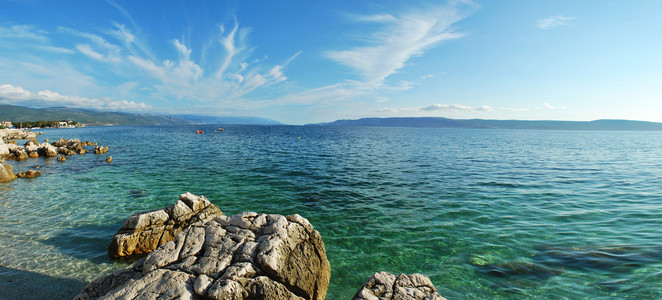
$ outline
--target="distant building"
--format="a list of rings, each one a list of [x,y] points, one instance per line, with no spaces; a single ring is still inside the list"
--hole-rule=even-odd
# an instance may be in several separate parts
[[[6,127],[9,128],[13,128],[12,122],[8,121],[3,121],[1,125]]]
[[[59,122],[59,127],[67,127],[68,125],[68,123],[64,121],[60,121],[62,122]]]

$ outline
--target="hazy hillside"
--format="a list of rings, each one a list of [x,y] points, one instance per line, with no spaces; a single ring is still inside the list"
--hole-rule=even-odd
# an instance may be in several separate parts
[[[166,116],[151,114],[137,114],[117,112],[108,112],[91,110],[60,107],[40,109],[9,105],[0,105],[0,120],[16,122],[23,121],[69,120],[92,125],[173,125],[192,124],[187,120]]]
[[[536,121],[502,120],[466,119],[455,119],[428,117],[405,117],[403,118],[366,118],[354,120],[338,120],[330,123],[310,124],[308,125],[327,126],[366,126],[389,127],[421,127],[444,128],[482,128],[505,129],[526,129],[549,130],[620,130],[643,131],[662,131],[662,123],[649,122],[643,121],[619,120],[572,121]]]
[[[221,117],[194,115],[172,115],[142,114],[118,112],[111,112],[61,107],[47,108],[41,108],[41,109],[10,105],[0,105],[0,121],[24,122],[31,121],[51,121],[70,120],[91,125],[177,125],[200,124],[241,124],[264,125],[278,125],[283,124],[270,119],[254,117]]]

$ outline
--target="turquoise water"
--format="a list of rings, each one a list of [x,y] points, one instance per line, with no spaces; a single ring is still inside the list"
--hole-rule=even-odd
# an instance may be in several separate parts
[[[596,132],[465,130],[450,129],[274,126],[226,126],[224,132],[215,132],[216,126],[153,127],[106,127],[48,130],[38,140],[68,138],[95,141],[111,148],[107,155],[73,155],[64,163],[42,158],[10,162],[18,172],[39,165],[44,174],[36,179],[19,179],[0,186],[0,293],[2,299],[35,299],[72,298],[91,279],[126,266],[131,262],[112,262],[105,253],[111,237],[132,212],[164,207],[174,203],[182,192],[204,195],[229,215],[245,211],[285,214],[297,213],[309,219],[324,239],[332,273],[327,299],[349,299],[373,272],[380,271],[428,274],[442,295],[450,299],[533,298],[547,299],[606,298],[658,299],[662,297],[662,132]],[[112,165],[102,161],[108,155],[114,156]],[[198,128],[207,132],[203,135],[193,134]]]

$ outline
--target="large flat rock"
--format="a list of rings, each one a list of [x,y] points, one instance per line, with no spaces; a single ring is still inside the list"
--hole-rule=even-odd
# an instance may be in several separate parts
[[[134,264],[132,268],[119,271],[93,281],[75,299],[132,299],[136,298],[165,299],[179,298],[184,299],[200,298],[205,299],[325,299],[330,277],[330,268],[321,236],[306,219],[298,215],[285,216],[250,213],[227,216],[221,215],[206,223],[196,222],[180,232],[173,241],[167,242]],[[162,214],[152,212],[125,222],[125,227],[138,227],[142,224],[148,227],[164,223]]]

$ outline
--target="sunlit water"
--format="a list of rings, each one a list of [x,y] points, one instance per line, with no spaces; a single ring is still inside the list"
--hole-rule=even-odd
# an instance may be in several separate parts
[[[373,272],[380,271],[428,274],[443,296],[450,299],[523,298],[661,298],[662,290],[662,132],[600,132],[522,131],[390,128],[350,128],[283,126],[227,126],[223,132],[214,131],[218,127],[104,127],[77,129],[45,130],[38,140],[68,138],[95,141],[111,148],[107,155],[74,155],[63,163],[43,158],[11,163],[18,172],[39,165],[44,174],[36,179],[20,179],[0,185],[0,297],[34,299],[71,298],[93,278],[127,266],[129,262],[113,262],[105,253],[111,237],[132,212],[171,206],[183,192],[205,195],[227,215],[247,211],[284,214],[297,213],[309,219],[322,236],[333,271],[327,299],[349,299]],[[111,165],[103,161],[108,154],[114,157]],[[193,134],[198,128],[206,132],[202,135]]]

